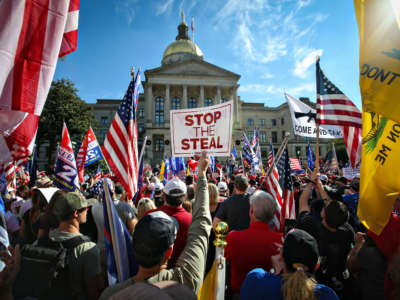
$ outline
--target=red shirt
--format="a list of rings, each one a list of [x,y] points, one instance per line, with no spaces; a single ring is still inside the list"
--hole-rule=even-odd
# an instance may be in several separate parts
[[[163,205],[155,210],[151,210],[145,213],[147,214],[154,211],[163,211],[168,215],[173,217],[178,221],[179,227],[174,245],[173,252],[171,258],[168,263],[168,268],[172,268],[175,266],[176,262],[180,255],[186,245],[187,238],[189,229],[192,219],[192,215],[188,212],[182,207],[176,207],[167,205]]]
[[[250,228],[239,231],[232,231],[226,236],[227,245],[225,249],[225,256],[231,265],[231,285],[234,292],[240,295],[240,288],[248,272],[256,268],[262,268],[268,272],[272,267],[271,257],[279,253],[279,249],[276,243],[282,245],[283,241],[283,237],[282,233],[275,232],[271,230],[269,224],[258,221],[250,223]]]

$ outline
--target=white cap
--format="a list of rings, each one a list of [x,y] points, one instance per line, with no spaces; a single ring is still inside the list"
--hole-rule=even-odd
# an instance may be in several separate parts
[[[164,185],[160,182],[156,183],[154,185],[154,190],[157,191],[162,191],[164,189]]]
[[[228,188],[226,182],[220,181],[217,186],[219,191],[226,191]]]
[[[165,186],[164,192],[168,195],[173,196],[182,196],[186,194],[187,190],[186,184],[178,178],[176,177],[175,177],[170,180],[169,180]],[[181,192],[174,192],[172,195],[171,192],[173,190],[178,190]]]

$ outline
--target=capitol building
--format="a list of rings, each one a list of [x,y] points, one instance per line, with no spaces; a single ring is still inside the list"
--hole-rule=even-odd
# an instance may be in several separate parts
[[[287,132],[290,133],[288,148],[290,157],[305,157],[308,142],[314,143],[314,139],[307,139],[302,137],[294,136],[290,112],[286,102],[277,107],[269,107],[261,103],[251,103],[241,99],[238,93],[240,75],[210,63],[205,60],[202,50],[191,40],[188,34],[188,27],[183,18],[178,27],[178,33],[175,40],[167,46],[162,56],[161,66],[143,71],[146,79],[141,82],[145,93],[139,95],[139,102],[137,110],[137,118],[139,137],[139,150],[146,135],[147,137],[145,160],[153,164],[160,163],[163,158],[171,155],[170,132],[170,110],[209,106],[233,100],[234,107],[233,143],[239,153],[243,145],[242,136],[244,131],[250,140],[254,131],[254,127],[258,129],[260,143],[263,159],[267,158],[270,140],[277,151]],[[96,132],[98,140],[102,143],[122,99],[97,99],[96,104],[88,104],[92,109],[95,118],[100,123]],[[329,143],[320,140],[320,156],[325,156],[329,147]],[[306,98],[299,98],[309,105],[314,105]]]

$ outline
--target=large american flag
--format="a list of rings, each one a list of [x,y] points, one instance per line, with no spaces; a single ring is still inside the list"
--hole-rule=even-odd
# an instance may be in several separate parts
[[[294,158],[289,158],[290,164],[290,168],[293,170],[298,171],[302,170],[299,160],[300,159]]]
[[[290,159],[289,161],[288,149],[286,148],[283,153],[278,166],[278,174],[282,174],[283,180],[283,184],[281,187],[283,188],[282,201],[283,202],[281,212],[281,220],[280,218],[281,225],[280,230],[283,231],[285,222],[285,219],[295,219],[295,211],[294,196],[291,176]]]
[[[282,191],[279,182],[279,178],[278,171],[275,164],[272,170],[266,179],[266,186],[267,190],[273,197],[276,201],[276,207],[277,205],[276,213],[273,220],[276,230],[281,230],[281,220],[282,198]],[[270,168],[273,163],[274,159],[274,151],[272,143],[270,143],[270,150],[268,154],[268,169]]]
[[[131,200],[137,191],[138,173],[138,156],[137,143],[138,137],[137,133],[136,112],[138,93],[138,87],[140,83],[140,71],[139,70],[136,78],[130,82],[128,89],[111,125],[103,144],[102,149],[104,156],[121,184],[124,188]]]
[[[360,162],[361,156],[361,138],[362,114],[352,101],[348,98],[330,81],[327,78],[321,69],[320,70],[319,60],[317,60],[316,67],[317,91],[317,123],[322,124],[338,125],[342,126],[344,140],[351,165],[354,167]]]
[[[0,27],[0,154],[0,165],[30,155],[33,149],[39,120],[53,77],[58,57],[76,50],[79,9],[79,0],[1,0],[0,5],[0,20],[4,21]]]

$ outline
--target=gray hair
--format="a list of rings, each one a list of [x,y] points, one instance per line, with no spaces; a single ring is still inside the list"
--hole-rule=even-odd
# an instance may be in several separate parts
[[[275,214],[276,210],[276,203],[273,197],[269,193],[262,191],[259,190],[254,192],[250,198],[250,204],[252,205],[253,209],[254,216],[255,216],[257,220],[264,222],[270,222],[273,218]]]

